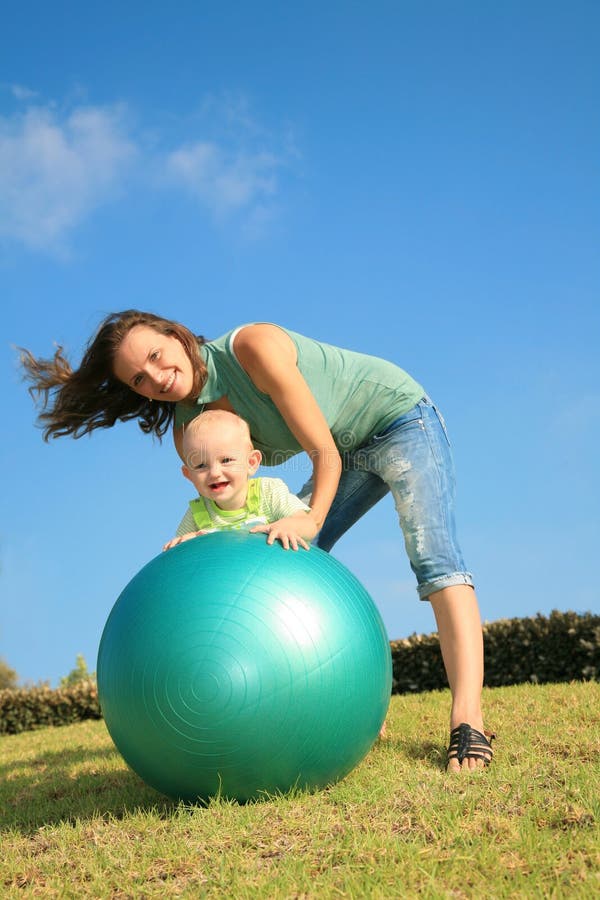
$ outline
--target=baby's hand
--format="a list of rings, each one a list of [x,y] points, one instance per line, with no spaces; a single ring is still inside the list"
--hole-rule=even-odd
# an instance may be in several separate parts
[[[194,538],[200,535],[206,534],[207,532],[202,530],[198,530],[200,531],[189,532],[181,536],[176,537],[172,539],[163,546],[163,551],[166,551],[179,544]]]

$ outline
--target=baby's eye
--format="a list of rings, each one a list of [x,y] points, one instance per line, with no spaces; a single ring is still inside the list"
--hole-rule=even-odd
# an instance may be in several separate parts
[[[206,468],[206,463],[202,462],[201,462],[194,464],[192,468],[197,471]]]
[[[224,457],[221,462],[226,465],[226,464],[230,464],[235,462],[235,458],[231,457]]]

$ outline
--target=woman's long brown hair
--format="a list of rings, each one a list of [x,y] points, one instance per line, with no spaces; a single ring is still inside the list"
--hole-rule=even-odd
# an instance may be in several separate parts
[[[64,354],[62,346],[58,346],[53,358],[37,359],[27,350],[20,348],[25,380],[30,382],[29,392],[42,409],[38,417],[39,424],[43,427],[44,440],[69,435],[78,438],[98,428],[112,427],[116,421],[138,419],[141,430],[162,438],[174,419],[176,405],[172,402],[152,401],[137,394],[116,378],[113,372],[114,357],[122,341],[131,328],[137,325],[149,326],[161,334],[178,338],[192,364],[194,375],[193,397],[199,394],[205,378],[205,369],[198,350],[205,341],[179,323],[149,313],[136,310],[127,310],[106,316],[94,338],[89,342],[78,369],[73,369]]]

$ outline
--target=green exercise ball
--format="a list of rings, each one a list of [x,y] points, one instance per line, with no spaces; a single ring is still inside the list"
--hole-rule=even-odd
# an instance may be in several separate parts
[[[381,617],[365,588],[342,564],[320,549],[286,551],[278,543],[269,546],[263,534],[220,532],[187,541],[151,560],[126,586],[110,614],[101,639],[97,667],[99,698],[108,731],[126,762],[148,784],[166,795],[187,801],[205,800],[217,795],[243,801],[299,788],[318,789],[344,777],[365,756],[377,737],[389,705],[392,676],[390,645]]]

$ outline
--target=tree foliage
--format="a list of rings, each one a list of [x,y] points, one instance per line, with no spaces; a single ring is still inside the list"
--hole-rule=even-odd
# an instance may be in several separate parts
[[[16,687],[18,679],[17,673],[2,659],[0,659],[0,690],[5,689],[11,689]]]
[[[90,673],[88,669],[86,661],[83,655],[79,654],[76,659],[76,667],[70,671],[68,675],[60,679],[60,687],[67,687],[75,685],[81,682],[90,680],[95,678],[95,673]]]

